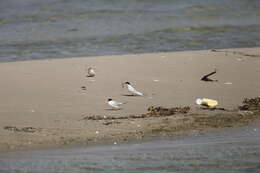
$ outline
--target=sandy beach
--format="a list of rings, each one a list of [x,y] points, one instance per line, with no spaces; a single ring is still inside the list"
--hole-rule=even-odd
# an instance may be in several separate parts
[[[106,142],[110,143],[133,140],[153,136],[172,136],[192,131],[199,131],[211,128],[232,127],[259,121],[260,115],[259,109],[255,111],[247,110],[239,110],[237,106],[242,105],[244,98],[254,98],[260,96],[260,48],[241,48],[236,49],[192,51],[163,53],[126,55],[79,58],[56,59],[0,63],[0,77],[1,83],[0,98],[0,151],[63,146],[72,145],[87,145]],[[186,113],[177,112],[168,116],[159,115],[153,116],[141,116],[145,114],[150,115],[148,110],[150,106],[167,108],[189,106],[190,110]],[[195,99],[204,97],[219,100],[218,110],[206,110],[195,104]],[[136,89],[144,93],[144,97],[134,96],[128,96],[127,88],[122,88],[121,83],[127,81],[131,82]],[[128,103],[123,105],[121,110],[113,111],[107,104],[108,98]],[[217,82],[205,82],[200,80],[202,76],[213,71],[218,70],[212,77]],[[87,78],[87,67],[93,67],[96,72],[96,77]]]

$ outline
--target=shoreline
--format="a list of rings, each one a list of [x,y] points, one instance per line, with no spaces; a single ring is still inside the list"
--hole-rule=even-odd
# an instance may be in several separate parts
[[[222,134],[229,130],[231,131],[233,130],[237,130],[246,128],[259,127],[260,123],[260,118],[256,118],[256,122],[252,122],[243,124],[234,124],[234,126],[230,127],[220,127],[218,128],[210,127],[203,129],[190,129],[190,130],[173,133],[169,133],[163,136],[159,134],[154,134],[149,136],[145,136],[142,138],[137,138],[133,137],[129,138],[126,140],[121,136],[115,140],[111,138],[107,139],[103,139],[96,141],[88,142],[90,141],[81,141],[77,143],[65,144],[53,145],[55,144],[49,145],[45,144],[41,145],[37,145],[28,147],[11,149],[10,148],[6,150],[0,150],[0,157],[3,156],[15,155],[17,154],[38,151],[54,150],[61,149],[84,148],[94,147],[99,147],[112,146],[130,144],[136,144],[149,142],[153,141],[168,140],[173,140],[177,139],[182,138],[207,135]]]
[[[29,143],[24,143],[22,140],[15,145],[10,145],[5,148],[1,144],[0,155],[4,155],[10,153],[22,152],[38,150],[59,149],[57,148],[93,147],[97,146],[114,145],[130,143],[150,141],[151,140],[160,140],[164,139],[173,140],[177,137],[184,136],[194,136],[217,132],[220,133],[223,131],[230,129],[242,128],[248,126],[260,126],[260,115],[259,110],[257,113],[248,115],[250,114],[245,115],[239,114],[233,115],[227,119],[229,122],[221,124],[212,122],[211,118],[221,115],[222,118],[232,114],[223,114],[219,113],[209,114],[198,114],[194,117],[198,116],[198,120],[192,121],[192,123],[182,123],[189,120],[180,114],[176,115],[179,123],[176,126],[176,117],[153,119],[152,121],[148,120],[143,120],[139,123],[148,123],[148,125],[145,125],[137,131],[133,132],[117,133],[106,133],[107,137],[103,135],[89,136],[80,135],[72,137],[65,137],[55,136],[58,138],[50,140],[43,141],[39,141],[31,139]],[[203,122],[199,122],[199,118],[203,118]],[[218,121],[222,121],[224,120],[218,119],[214,119]],[[157,123],[161,125],[153,125]],[[125,124],[125,121],[120,123]],[[181,116],[182,118],[178,117]]]
[[[16,150],[23,150],[64,146],[81,146],[94,145],[100,143],[117,143],[143,139],[149,137],[167,137],[186,134],[193,130],[202,132],[208,129],[236,127],[247,125],[255,121],[259,121],[260,111],[254,111],[238,110],[238,106],[242,104],[243,99],[258,97],[260,92],[259,68],[260,62],[260,48],[239,48],[235,49],[225,49],[218,52],[209,50],[127,55],[107,56],[95,58],[73,58],[9,62],[0,63],[0,77],[2,84],[0,106],[0,149],[1,153]],[[149,116],[138,118],[133,117],[148,113],[147,108],[151,106],[161,106],[165,108],[179,107],[180,105],[191,107],[190,111],[185,114],[177,112],[171,115]],[[204,110],[195,105],[195,99],[200,97],[208,97],[219,101],[219,107],[226,110]],[[127,92],[119,86],[125,81],[131,81],[137,89],[145,93],[145,97],[134,97],[126,96]],[[107,97],[112,97],[116,100],[128,102],[118,111],[109,111],[106,103]],[[213,77],[218,82],[208,82],[200,81],[201,77],[215,68],[219,69]],[[86,78],[86,67],[92,66],[96,71],[97,75],[93,78]],[[104,116],[114,118],[112,119],[91,120],[85,117]],[[86,90],[82,90],[82,86],[86,86]],[[128,117],[123,120],[118,117]]]
[[[216,52],[221,53],[225,53],[225,50],[227,54],[233,54],[242,55],[243,57],[243,50],[247,51],[248,50],[253,51],[252,54],[246,54],[245,52],[244,56],[248,57],[260,57],[260,54],[256,54],[254,53],[259,53],[258,51],[254,51],[260,48],[258,47],[243,47],[239,48],[233,47],[235,48],[230,47],[232,48],[210,49],[204,49],[184,50],[169,51],[153,52],[128,54],[122,54],[108,55],[88,56],[76,56],[68,57],[52,58],[32,59],[13,60],[11,61],[0,61],[0,65],[2,63],[10,63],[29,62],[48,61],[54,61],[59,60],[64,61],[62,60],[81,59],[86,59],[90,58],[91,59],[111,57],[115,57],[130,56],[156,55],[160,56],[160,55],[164,56],[165,54],[180,53],[186,52],[187,53],[197,52],[208,51]]]

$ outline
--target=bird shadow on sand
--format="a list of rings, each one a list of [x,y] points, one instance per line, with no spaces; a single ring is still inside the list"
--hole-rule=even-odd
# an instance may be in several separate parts
[[[149,95],[145,94],[143,96],[132,94],[122,94],[122,96],[131,97],[147,97]]]
[[[116,109],[114,108],[106,108],[103,110],[112,111],[117,111],[123,109],[121,108]]]
[[[131,97],[141,97],[146,96],[146,94],[142,95],[144,96],[133,94],[122,94],[122,96]]]
[[[122,94],[122,96],[133,97],[137,97],[139,95],[129,94]]]

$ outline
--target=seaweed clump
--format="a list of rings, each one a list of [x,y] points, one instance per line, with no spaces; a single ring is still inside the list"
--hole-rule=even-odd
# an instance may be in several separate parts
[[[15,132],[22,132],[33,133],[39,130],[39,129],[32,127],[28,127],[18,128],[14,126],[5,126],[4,129],[7,130]]]
[[[111,120],[128,119],[136,119],[145,118],[158,117],[162,117],[171,116],[177,113],[183,114],[187,114],[190,110],[190,107],[188,106],[182,107],[178,107],[166,108],[159,106],[157,107],[151,106],[146,110],[149,112],[140,115],[136,115],[120,116],[104,116],[98,115],[86,116],[82,119],[85,120]]]
[[[157,117],[166,116],[170,116],[175,114],[178,113],[186,114],[187,113],[190,111],[190,107],[188,106],[183,107],[179,107],[165,108],[160,106],[158,107],[150,106],[148,109],[148,113],[145,114],[148,116]]]
[[[260,97],[256,97],[254,98],[245,98],[243,101],[243,105],[238,107],[240,108],[238,109],[243,110],[258,111],[260,111]]]

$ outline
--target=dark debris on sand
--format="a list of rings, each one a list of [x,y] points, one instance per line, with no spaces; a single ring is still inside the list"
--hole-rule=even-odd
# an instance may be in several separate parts
[[[186,114],[190,111],[190,107],[188,106],[183,107],[179,107],[165,108],[160,106],[158,107],[151,106],[148,108],[148,112],[140,115],[118,116],[117,117],[111,116],[102,116],[98,115],[86,116],[82,119],[85,120],[110,120],[127,119],[134,119],[143,118],[158,117],[162,117],[171,116],[177,113]]]
[[[209,76],[210,76],[216,73],[217,72],[216,69],[214,71],[208,74],[204,75],[201,79],[202,81],[211,82],[216,82],[219,80],[214,80],[209,78]]]
[[[180,113],[185,114],[189,112],[190,111],[190,107],[188,106],[183,107],[179,107],[165,108],[160,106],[158,107],[156,107],[152,106],[148,108],[148,113],[145,114],[152,117],[157,117],[168,116],[175,115],[173,114]]]
[[[243,101],[243,105],[238,107],[240,108],[238,109],[243,110],[256,111],[260,111],[260,97],[256,97],[254,98],[245,98]]]
[[[5,126],[4,129],[7,130],[15,132],[23,132],[32,133],[38,131],[39,129],[32,127],[28,127],[18,128],[14,126]]]

